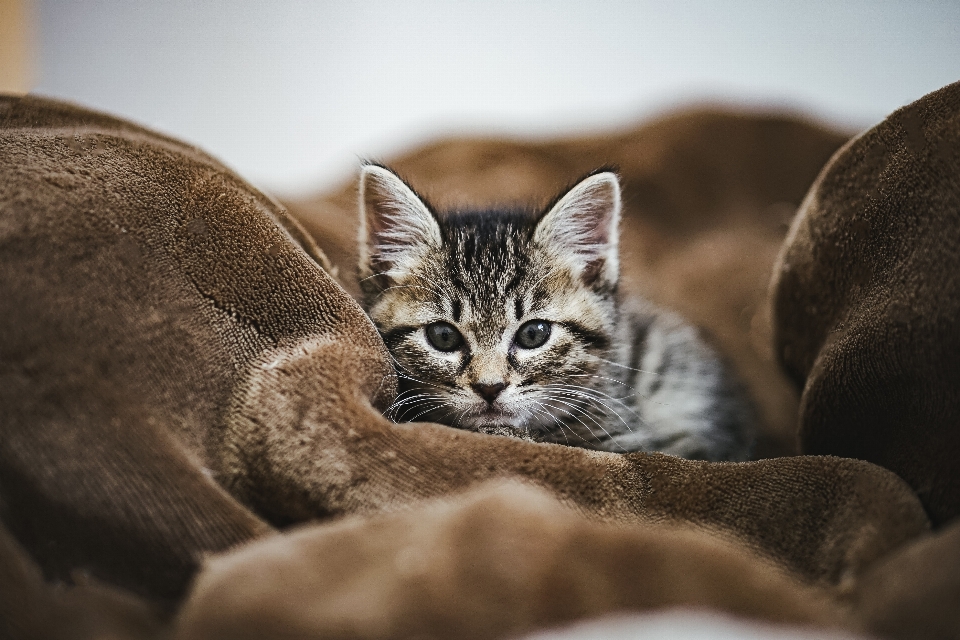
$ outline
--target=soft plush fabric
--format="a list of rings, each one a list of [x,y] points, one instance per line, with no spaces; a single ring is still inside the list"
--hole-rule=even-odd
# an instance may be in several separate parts
[[[799,434],[805,453],[825,453],[868,460],[895,471],[912,485],[935,522],[942,523],[960,514],[960,291],[960,84],[952,84],[896,112],[879,125],[849,143],[819,177],[794,225],[778,266],[774,295],[777,353],[802,391]]]
[[[196,585],[195,594],[183,611],[179,639],[293,637],[354,638],[454,638],[468,640],[501,637],[578,618],[627,609],[690,605],[713,607],[749,617],[795,623],[838,624],[842,612],[821,593],[792,581],[741,549],[693,529],[655,525],[640,527],[606,527],[563,508],[549,494],[520,486],[501,485],[477,489],[449,503],[436,503],[413,512],[365,520],[353,519],[325,527],[307,529],[255,545],[211,563]]]
[[[942,608],[956,599],[955,572],[919,572],[955,546],[949,529],[927,536],[929,522],[915,491],[892,471],[863,460],[805,455],[717,465],[651,454],[618,455],[471,433],[431,424],[393,425],[379,414],[396,392],[390,362],[376,331],[346,291],[329,274],[333,266],[284,209],[198,150],[121,121],[42,98],[0,98],[0,470],[0,631],[20,638],[146,637],[168,633],[179,638],[505,638],[593,615],[676,606],[711,608],[748,619],[904,635],[921,609],[925,628],[958,631]],[[787,210],[813,178],[812,155],[827,155],[840,137],[790,120],[693,114],[672,122],[688,180],[632,187],[642,202],[703,202],[702,220],[690,207],[637,207],[625,232],[636,249],[633,280],[706,325],[739,368],[766,419],[768,452],[780,443],[776,416],[796,411],[796,397],[765,348],[742,345],[765,334],[761,287],[732,280],[740,265],[750,278],[769,274]],[[553,151],[573,169],[617,145],[565,142]],[[693,274],[666,254],[701,257]],[[778,299],[804,287],[780,280]],[[640,136],[627,160],[657,140]],[[910,605],[914,592],[924,593],[926,610]],[[748,301],[737,326],[730,307]],[[752,151],[717,150],[723,141]],[[642,284],[656,272],[664,284]],[[802,240],[795,232],[785,256]],[[788,169],[806,167],[803,181]],[[843,215],[839,207],[818,215]]]
[[[903,639],[952,638],[960,637],[960,563],[960,522],[954,522],[935,534],[924,535],[887,557],[877,562],[858,580],[854,603],[857,617],[863,621],[867,629],[879,635]]]
[[[165,631],[156,608],[129,593],[92,580],[80,570],[75,575],[78,584],[66,589],[45,582],[39,568],[7,531],[0,528],[0,638],[9,639],[38,640],[52,639],[63,640],[105,638],[117,640],[142,640],[159,637]]]

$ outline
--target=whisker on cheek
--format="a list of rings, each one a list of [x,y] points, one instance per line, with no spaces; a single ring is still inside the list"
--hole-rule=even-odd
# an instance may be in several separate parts
[[[590,434],[597,433],[580,419],[579,415],[586,417],[608,438],[612,437],[602,423],[593,416],[587,410],[591,405],[588,403],[581,405],[575,404],[559,397],[553,396],[548,399],[562,404],[571,408],[570,416],[576,419]]]
[[[565,406],[558,406],[553,404],[549,401],[541,401],[542,406],[561,412],[565,419],[572,419],[582,426],[584,430],[583,433],[578,433],[570,423],[566,422],[559,417],[548,411],[548,415],[554,420],[564,438],[568,441],[564,427],[578,440],[585,443],[592,440],[599,441],[599,436],[591,429],[579,419],[575,412]]]

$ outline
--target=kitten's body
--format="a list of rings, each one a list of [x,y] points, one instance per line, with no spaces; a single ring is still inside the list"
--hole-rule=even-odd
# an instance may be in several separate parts
[[[618,259],[619,186],[614,175],[606,171],[587,177],[542,214],[500,210],[439,215],[392,173],[382,167],[366,166],[361,181],[361,271],[367,309],[396,361],[402,392],[391,410],[397,419],[435,421],[463,428],[613,451],[655,450],[691,458],[744,459],[749,451],[750,411],[717,354],[684,321],[641,300],[622,303],[617,295]]]

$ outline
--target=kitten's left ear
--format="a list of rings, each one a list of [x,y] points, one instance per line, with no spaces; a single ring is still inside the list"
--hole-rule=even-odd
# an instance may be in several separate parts
[[[364,280],[375,274],[388,276],[412,269],[426,250],[439,247],[442,242],[438,222],[422,199],[393,172],[381,166],[370,164],[362,167],[359,186],[360,222],[359,230],[360,248],[360,275]]]
[[[619,182],[616,174],[607,171],[591,175],[581,181],[566,193],[539,222],[534,233],[534,241],[566,265],[589,285],[605,285],[612,288],[616,285],[619,274],[618,243],[621,197]]]

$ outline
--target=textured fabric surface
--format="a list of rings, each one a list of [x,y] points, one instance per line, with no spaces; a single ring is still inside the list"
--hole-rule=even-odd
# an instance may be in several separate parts
[[[803,390],[799,432],[804,452],[862,458],[890,468],[910,483],[937,524],[960,515],[960,326],[956,318],[960,317],[960,84],[952,84],[898,111],[850,143],[830,162],[812,189],[792,229],[778,267],[774,299],[777,350],[787,370]]]
[[[928,534],[928,519],[914,490],[890,470],[866,461],[827,456],[780,457],[745,463],[712,464],[650,454],[617,455],[465,432],[430,424],[391,425],[379,412],[396,392],[388,356],[373,327],[347,292],[328,274],[330,263],[281,206],[196,149],[117,120],[40,98],[1,98],[0,108],[0,457],[0,632],[20,638],[173,637],[503,638],[607,612],[680,606],[707,607],[754,620],[878,632],[899,637],[922,610],[929,624],[956,630],[938,603],[954,602],[955,572],[924,575],[918,569],[956,546],[950,530]],[[768,274],[783,231],[769,209],[768,183],[781,175],[759,160],[734,181],[742,189],[724,197],[725,172],[685,197],[729,203],[706,210],[701,224],[689,213],[639,225],[661,230],[662,250],[699,251],[766,226],[759,258],[743,263],[753,277]],[[729,284],[737,263],[726,252],[702,280],[654,261],[679,303],[696,308],[697,283]],[[748,147],[793,143],[831,150],[821,131],[783,123],[790,136],[759,135]],[[729,124],[694,116],[689,151],[700,145],[712,157]],[[754,397],[786,415],[797,407],[785,377],[768,396],[746,373]],[[713,291],[699,312],[730,328],[729,308],[710,311]],[[758,350],[741,361],[780,375]],[[685,190],[654,183],[636,193],[668,192],[679,199]],[[763,307],[762,295],[751,290],[749,316]],[[910,605],[914,592],[926,594],[927,610]],[[639,261],[638,282],[657,270]],[[780,283],[780,295],[802,285]]]
[[[465,640],[502,637],[543,626],[612,611],[695,604],[755,618],[796,623],[839,623],[840,615],[820,592],[797,584],[735,546],[690,529],[653,525],[642,527],[604,527],[563,508],[547,493],[520,486],[484,486],[449,504],[439,503],[408,513],[305,530],[252,547],[212,563],[197,584],[195,594],[183,611],[180,638],[263,638],[273,632],[282,637],[371,638],[449,637]]]

